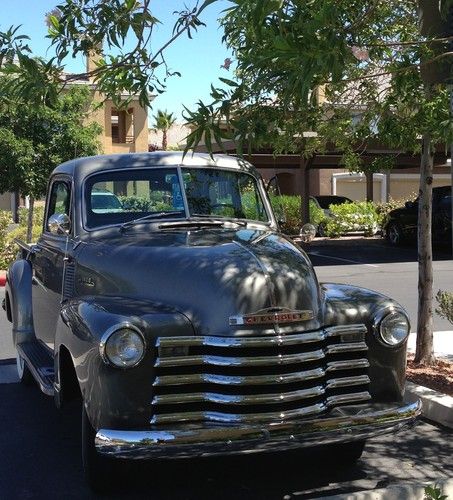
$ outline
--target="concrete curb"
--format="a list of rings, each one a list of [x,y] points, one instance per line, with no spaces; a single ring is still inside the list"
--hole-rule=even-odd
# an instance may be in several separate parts
[[[438,487],[443,495],[447,495],[449,498],[453,498],[453,479],[444,479],[436,482],[432,481],[421,483],[407,483],[396,485],[392,485],[387,488],[336,495],[324,497],[319,497],[319,499],[340,500],[419,500],[423,500],[425,498],[424,488],[427,486],[434,486]]]
[[[441,393],[423,386],[417,385],[411,382],[406,382],[405,401],[408,402],[413,402],[419,399],[422,401],[422,415],[430,420],[446,427],[453,429],[453,397]]]

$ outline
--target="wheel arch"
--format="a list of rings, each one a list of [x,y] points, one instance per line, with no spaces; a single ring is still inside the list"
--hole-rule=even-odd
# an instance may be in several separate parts
[[[81,397],[81,392],[72,356],[68,348],[63,344],[61,344],[55,356],[55,402],[57,407],[61,408],[67,403]]]

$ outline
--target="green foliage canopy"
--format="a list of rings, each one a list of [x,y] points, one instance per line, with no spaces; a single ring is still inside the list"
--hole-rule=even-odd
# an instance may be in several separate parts
[[[90,104],[90,92],[88,88],[74,87],[60,95],[52,107],[42,104],[11,100],[2,103],[0,111],[0,192],[17,191],[24,195],[38,197],[46,193],[46,187],[50,172],[59,164],[75,157],[92,155],[99,152],[98,134],[102,131],[97,123],[85,124],[84,120]]]
[[[235,140],[240,150],[271,145],[276,152],[303,152],[307,156],[332,146],[344,152],[344,165],[352,170],[366,170],[377,171],[391,167],[396,160],[392,156],[364,165],[359,153],[378,141],[392,148],[399,148],[416,153],[421,150],[420,137],[426,130],[430,131],[434,143],[453,141],[453,121],[448,114],[448,95],[445,86],[435,86],[427,97],[419,69],[435,56],[428,40],[419,33],[417,2],[413,0],[364,1],[358,0],[322,0],[301,2],[290,0],[264,0],[257,2],[234,0],[221,21],[225,33],[224,40],[234,54],[236,65],[233,79],[221,79],[224,87],[211,87],[212,103],[199,102],[195,110],[186,110],[186,120],[194,128],[188,139],[188,148],[194,148],[204,136],[208,149],[215,140],[221,149],[223,139]],[[304,137],[303,131],[317,131],[317,137]],[[453,53],[448,53],[444,55],[453,59]]]

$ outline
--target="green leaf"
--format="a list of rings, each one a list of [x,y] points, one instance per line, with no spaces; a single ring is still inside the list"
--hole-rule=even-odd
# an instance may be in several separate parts
[[[232,80],[221,77],[219,77],[219,80],[228,85],[232,87],[238,87],[239,84],[236,82]]]

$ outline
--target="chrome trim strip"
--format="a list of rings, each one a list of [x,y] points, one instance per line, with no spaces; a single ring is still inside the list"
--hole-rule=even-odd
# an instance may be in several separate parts
[[[206,383],[225,385],[254,385],[277,384],[283,384],[306,381],[323,377],[326,374],[322,368],[316,368],[316,369],[292,373],[273,375],[241,376],[232,376],[204,373],[200,374],[168,375],[157,376],[153,384],[155,386],[169,386]]]
[[[370,365],[368,360],[364,358],[360,359],[348,360],[332,361],[327,363],[326,372],[333,371],[337,371],[353,369],[367,369]]]
[[[328,397],[326,401],[328,407],[332,406],[349,403],[366,401],[371,399],[371,395],[368,391],[364,391],[358,393],[344,394],[333,396]]]
[[[157,338],[155,347],[178,347],[189,346],[228,347],[268,347],[276,345],[293,345],[321,341],[328,337],[333,337],[350,334],[364,334],[368,331],[364,324],[354,324],[330,327],[320,330],[295,334],[278,335],[269,337],[267,336],[245,337],[196,336],[162,337]]]
[[[365,342],[351,342],[353,343],[336,344],[327,346],[326,350],[327,354],[347,353],[351,352],[362,351],[367,351],[368,347]]]
[[[370,378],[366,375],[359,375],[361,376],[346,377],[331,379],[326,380],[326,385],[328,389],[332,389],[350,386],[362,385],[370,383]]]
[[[346,334],[367,334],[367,327],[363,324],[351,324],[349,325],[339,325],[325,328],[325,331],[328,337],[332,337],[339,336]]]
[[[282,403],[301,400],[322,395],[326,392],[322,386],[316,386],[312,388],[281,393],[244,395],[224,394],[209,392],[204,392],[181,394],[177,394],[155,395],[152,401],[152,405],[180,404],[197,403],[235,404],[242,405],[267,404]]]
[[[161,359],[157,358],[154,365],[156,367],[171,367],[197,365],[232,366],[255,366],[278,365],[285,365],[323,359],[325,355],[323,350],[319,349],[314,351],[287,355],[267,356],[245,357],[230,357],[206,355],[186,356],[170,357]]]
[[[246,338],[203,336],[159,337],[156,342],[156,347],[160,348],[194,346],[225,347],[229,348],[256,347],[262,347],[281,346],[310,343],[324,340],[326,336],[322,330],[318,331],[310,332],[299,334],[292,334],[267,337],[263,336],[259,337],[246,337]],[[166,356],[163,352],[162,356]]]
[[[296,409],[284,411],[271,412],[248,414],[234,414],[218,412],[203,411],[185,412],[166,414],[157,414],[152,417],[150,423],[156,424],[191,422],[212,422],[235,423],[250,423],[264,421],[270,421],[279,422],[291,419],[297,417],[303,417],[320,413],[326,410],[326,404],[319,403],[314,405]]]
[[[263,423],[256,425],[214,425],[210,424],[193,427],[188,426],[163,428],[154,427],[148,430],[123,430],[101,429],[96,433],[95,446],[98,453],[114,458],[137,459],[165,458],[172,459],[219,455],[225,455],[271,451],[278,451],[361,440],[398,430],[413,423],[422,410],[420,401],[408,404],[399,403],[385,404],[364,404],[335,408],[328,415],[283,422]]]

